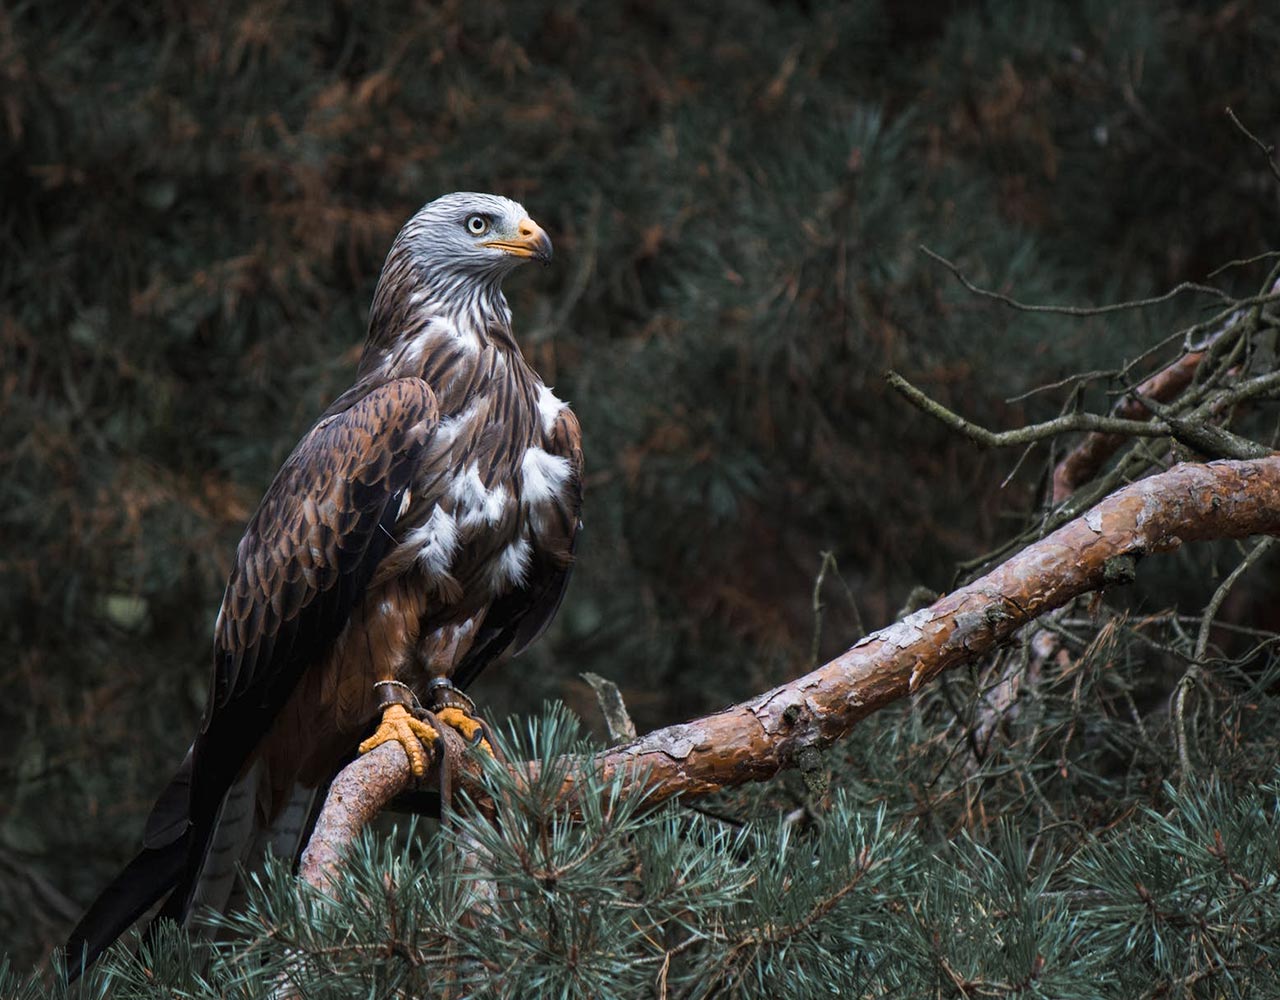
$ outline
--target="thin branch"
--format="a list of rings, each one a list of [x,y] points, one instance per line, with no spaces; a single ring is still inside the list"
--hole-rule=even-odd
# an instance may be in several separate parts
[[[645,786],[651,803],[677,796],[698,796],[769,777],[800,764],[816,750],[842,738],[863,718],[915,692],[946,670],[977,659],[1011,638],[1020,627],[1081,595],[1103,588],[1117,557],[1136,557],[1175,550],[1182,542],[1280,533],[1280,455],[1251,461],[1183,465],[1128,486],[1047,537],[1024,549],[982,578],[858,642],[845,653],[808,674],[743,703],[693,721],[659,730],[628,744],[600,752],[590,764],[606,778],[623,773],[628,787]],[[336,858],[361,824],[412,781],[408,763],[401,749],[391,744],[359,758],[342,771],[332,788],[307,855],[319,847]],[[484,810],[489,801],[478,760],[468,753],[459,764],[456,780],[472,802]],[[571,775],[562,792],[568,805],[576,787]],[[531,776],[533,763],[509,765]]]
[[[884,375],[888,384],[914,406],[972,440],[982,447],[995,448],[1026,444],[1062,434],[1078,431],[1090,431],[1144,437],[1161,437],[1170,435],[1170,428],[1162,422],[1135,420],[1084,413],[1068,413],[1048,421],[1000,432],[994,432],[965,419],[928,396],[896,372],[890,371]]]
[[[1203,613],[1194,650],[1194,661],[1201,664],[1206,656],[1210,634],[1215,619],[1224,601],[1240,577],[1275,544],[1277,539],[1272,535],[1261,540],[1251,549],[1214,592]]]
[[[1128,438],[1123,434],[1095,432],[1088,435],[1055,466],[1052,482],[1052,501],[1055,505],[1063,502],[1084,483],[1089,481]],[[1137,390],[1143,397],[1162,402],[1174,398],[1190,384],[1205,354],[1204,350],[1185,353],[1174,362],[1141,383]],[[1143,404],[1136,399],[1126,397],[1115,404],[1112,411],[1114,418],[1136,419],[1144,410]]]
[[[822,560],[812,593],[812,610],[814,618],[814,626],[811,641],[810,655],[807,667],[810,670],[817,666],[823,623],[823,619],[826,606],[822,600],[822,591],[828,571],[832,571],[842,588],[853,618],[853,623],[856,636],[861,637],[866,632],[853,592],[841,574],[834,553],[827,551],[820,553]]]
[[[1250,265],[1265,260],[1280,258],[1280,251],[1267,251],[1250,257],[1231,260],[1208,273],[1207,278],[1211,279],[1231,269]]]
[[[1175,399],[1192,384],[1207,356],[1216,351],[1244,315],[1244,309],[1233,310],[1224,324],[1211,333],[1207,341],[1196,350],[1186,352],[1181,357],[1143,381],[1112,408],[1112,416],[1129,419],[1138,418],[1144,410],[1155,412],[1144,400],[1164,403]],[[1126,434],[1089,433],[1067,456],[1054,467],[1051,498],[1054,505],[1062,503],[1085,483],[1092,479],[1106,462],[1129,439]],[[1229,398],[1245,385],[1251,386],[1244,393],[1260,393],[1274,387],[1275,372],[1261,377],[1270,383],[1260,388],[1256,379],[1229,390],[1227,395],[1212,399],[1213,411],[1218,412],[1242,398]],[[1263,286],[1273,295],[1280,287],[1277,274],[1272,273]],[[1231,457],[1247,457],[1239,454]]]
[[[1274,158],[1275,147],[1264,143],[1242,123],[1231,108],[1227,107],[1224,111],[1234,124],[1263,154],[1269,169],[1276,180],[1280,182],[1280,168]]]
[[[1259,398],[1280,390],[1280,370],[1275,370],[1238,383],[1223,391],[1204,406],[1212,405],[1214,409],[1220,410],[1249,399]]]
[[[821,637],[824,607],[821,597],[821,593],[826,574],[835,556],[829,551],[823,551],[821,555],[821,565],[814,583],[811,602],[814,621],[808,667],[810,671],[818,665],[818,660]]]
[[[592,688],[596,696],[598,705],[605,721],[610,743],[615,745],[636,738],[636,729],[627,709],[620,690],[615,683],[593,672],[584,672],[581,676]]]
[[[1077,387],[1082,384],[1106,378],[1116,378],[1120,373],[1113,369],[1097,369],[1085,372],[1077,372],[1063,377],[1054,381],[1035,386],[1011,397],[1006,397],[1004,403],[1011,404],[1021,402],[1038,394],[1060,388],[1069,384],[1076,383]]]
[[[1250,459],[1264,457],[1271,453],[1272,449],[1206,421],[1182,418],[1174,415],[1172,408],[1134,392],[1138,401],[1167,424],[1174,439],[1195,449],[1210,458]]]
[[[1199,680],[1199,665],[1193,663],[1183,675],[1177,686],[1173,711],[1174,719],[1173,734],[1179,762],[1179,789],[1183,790],[1192,773],[1185,723],[1185,704],[1187,691]]]
[[[1161,295],[1145,299],[1088,307],[1034,304],[1024,303],[1005,295],[976,285],[968,279],[956,264],[921,244],[918,248],[925,254],[948,269],[967,290],[978,296],[1000,302],[1019,311],[1083,317],[1091,317],[1144,308],[1169,301],[1179,295],[1188,292],[1211,295],[1223,302],[1233,302],[1228,294],[1217,288],[1192,282],[1183,282]]]

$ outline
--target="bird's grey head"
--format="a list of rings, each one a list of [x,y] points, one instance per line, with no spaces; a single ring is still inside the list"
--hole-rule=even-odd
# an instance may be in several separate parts
[[[503,278],[518,265],[531,259],[547,263],[553,254],[550,239],[517,202],[492,194],[460,192],[442,196],[422,207],[402,228],[386,258],[374,297],[361,371],[400,359],[425,346],[421,336],[431,317],[442,317],[455,327],[506,338],[511,344],[510,310],[500,288]]]
[[[395,242],[405,249],[416,266],[437,279],[471,278],[481,282],[499,280],[520,263],[531,260],[547,263],[552,257],[552,244],[543,229],[531,219],[519,203],[498,195],[469,192],[458,192],[439,197],[422,208],[406,224]]]

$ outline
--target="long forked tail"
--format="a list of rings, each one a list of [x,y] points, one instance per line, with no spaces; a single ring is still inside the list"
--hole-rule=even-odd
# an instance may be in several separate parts
[[[144,848],[103,891],[71,933],[67,944],[66,959],[68,978],[73,981],[91,964],[126,930],[177,884],[187,860],[188,837],[184,835],[159,848]]]
[[[163,899],[165,903],[156,915],[184,925],[197,899],[197,891],[212,879],[214,898],[207,901],[216,906],[218,892],[225,894],[235,873],[239,850],[252,831],[252,803],[257,785],[257,768],[231,786],[211,815],[192,817],[190,793],[193,756],[191,752],[156,802],[145,826],[142,850],[99,895],[69,937],[66,950],[67,977],[73,981],[124,932]]]
[[[318,802],[323,797],[317,790],[295,785],[285,798],[284,806],[269,824],[263,824],[258,800],[267,776],[259,761],[230,786],[212,820],[187,822],[181,784],[186,780],[185,765],[158,803],[147,825],[146,846],[101,894],[72,933],[67,946],[68,977],[73,980],[133,924],[167,894],[167,898],[156,919],[170,919],[184,927],[195,910],[225,911],[243,906],[244,898],[239,871],[260,869],[267,852],[295,860],[311,830]],[[170,808],[175,803],[181,803],[181,809]]]

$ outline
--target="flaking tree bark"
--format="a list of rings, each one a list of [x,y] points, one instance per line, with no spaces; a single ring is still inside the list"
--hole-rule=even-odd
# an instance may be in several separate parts
[[[845,653],[800,678],[720,712],[660,730],[598,754],[590,763],[607,777],[623,773],[625,784],[646,786],[652,803],[676,796],[697,796],[772,776],[786,768],[812,766],[819,750],[844,737],[862,718],[917,691],[946,670],[982,657],[1040,616],[1084,594],[1132,582],[1139,559],[1178,548],[1183,542],[1280,534],[1280,454],[1258,459],[1181,465],[1121,489],[1042,540],[1033,543],[979,579],[894,624],[864,637]],[[336,872],[344,849],[375,814],[413,782],[408,762],[401,747],[390,743],[353,761],[334,781],[315,832],[303,858],[300,875],[311,884],[324,887]],[[490,806],[477,759],[460,753],[454,781],[482,811]],[[572,808],[573,782],[562,789],[567,808]],[[511,764],[528,774],[534,764]]]

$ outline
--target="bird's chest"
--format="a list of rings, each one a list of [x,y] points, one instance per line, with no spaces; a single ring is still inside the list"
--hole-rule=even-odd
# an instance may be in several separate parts
[[[567,478],[567,462],[546,452],[536,401],[525,394],[507,393],[479,394],[458,412],[442,420],[416,478],[410,523],[414,525],[404,539],[417,569],[450,603],[486,601],[526,583],[546,523],[545,510]]]
[[[431,442],[427,459],[418,477],[423,496],[454,517],[463,542],[493,534],[504,536],[519,528],[521,456],[532,446],[535,428],[524,401],[500,389],[478,395],[459,412],[441,421],[435,440]]]

